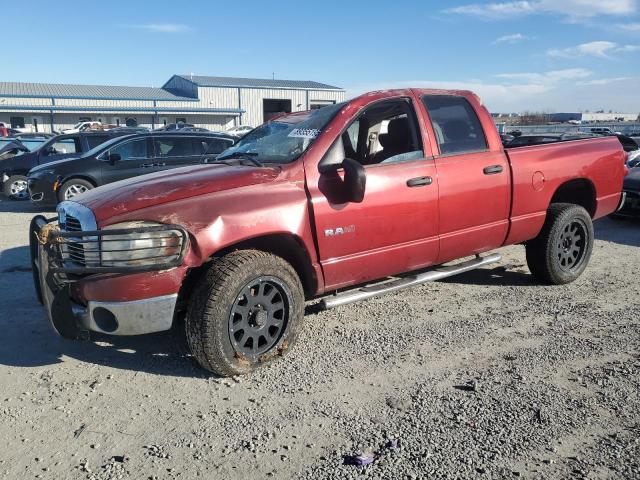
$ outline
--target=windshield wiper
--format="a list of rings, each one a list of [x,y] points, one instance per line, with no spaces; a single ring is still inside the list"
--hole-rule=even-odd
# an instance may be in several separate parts
[[[227,160],[236,159],[243,159],[249,161],[256,166],[260,167],[264,167],[265,165],[255,157],[259,154],[255,152],[233,152],[223,157],[219,157],[212,161],[207,163],[226,163]]]

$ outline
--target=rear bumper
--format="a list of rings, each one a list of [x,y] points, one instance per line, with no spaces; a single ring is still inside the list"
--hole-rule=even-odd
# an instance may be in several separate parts
[[[30,231],[30,248],[34,285],[38,298],[45,308],[51,326],[60,336],[73,339],[78,338],[83,330],[115,335],[138,335],[168,330],[172,326],[178,294],[175,293],[128,301],[109,301],[89,300],[84,303],[78,301],[72,291],[74,285],[66,276],[55,271],[56,261],[50,245],[42,244],[38,239],[39,232],[47,222],[43,216],[37,216],[32,221]]]

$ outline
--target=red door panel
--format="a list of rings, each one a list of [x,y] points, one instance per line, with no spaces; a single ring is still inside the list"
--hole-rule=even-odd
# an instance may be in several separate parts
[[[340,197],[344,194],[341,175],[309,175],[308,188],[312,203],[318,242],[320,261],[324,271],[326,288],[333,289],[424,267],[436,262],[438,255],[438,192],[436,170],[432,159],[423,159],[407,162],[366,166],[367,179],[364,200],[360,203],[342,202]],[[431,185],[408,186],[407,181],[420,177],[432,177]]]
[[[440,201],[440,250],[439,263],[497,248],[502,245],[507,235],[510,204],[510,170],[506,157],[502,151],[496,152],[487,151],[483,152],[439,157],[435,160],[437,166]]]

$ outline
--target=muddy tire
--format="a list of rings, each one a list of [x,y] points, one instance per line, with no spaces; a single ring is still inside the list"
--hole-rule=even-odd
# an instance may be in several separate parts
[[[571,283],[580,276],[588,264],[593,250],[594,232],[591,218],[586,210],[581,206],[570,204],[559,203],[552,204],[548,210],[545,223],[538,237],[526,244],[526,258],[529,269],[536,279],[544,283],[556,285]]]
[[[186,320],[186,336],[191,352],[202,367],[220,376],[229,376],[247,373],[268,362],[285,354],[294,344],[304,312],[304,294],[300,279],[291,265],[280,257],[256,250],[240,250],[214,260],[190,298]]]
[[[7,179],[3,186],[5,196],[12,200],[16,200],[21,201],[29,199],[29,195],[27,187],[27,177],[23,175],[13,175]]]
[[[78,195],[94,188],[93,184],[86,180],[77,178],[72,178],[64,183],[59,189],[57,193],[58,201],[61,202],[66,200],[70,200]]]

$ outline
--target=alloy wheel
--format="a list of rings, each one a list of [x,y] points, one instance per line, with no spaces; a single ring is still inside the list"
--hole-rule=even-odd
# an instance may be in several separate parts
[[[561,232],[556,244],[556,253],[559,263],[560,269],[564,271],[570,271],[579,267],[584,259],[586,248],[588,241],[588,231],[586,225],[579,219],[574,219],[566,225]]]
[[[251,281],[243,287],[231,309],[229,320],[229,334],[231,342],[236,352],[249,357],[255,357],[266,353],[276,345],[286,330],[290,310],[289,301],[290,295],[286,286],[275,277],[261,277]]]
[[[10,184],[10,190],[11,196],[15,198],[20,200],[28,198],[28,194],[27,181],[25,180],[17,180]]]
[[[64,196],[65,200],[69,200],[76,196],[77,195],[85,192],[89,189],[84,185],[80,184],[71,184],[65,191]]]

